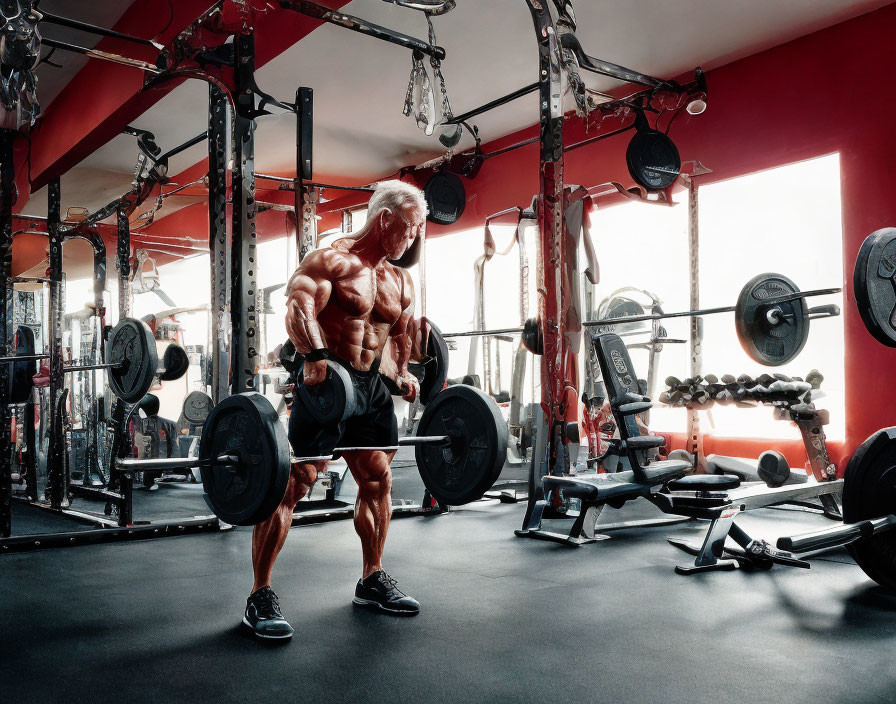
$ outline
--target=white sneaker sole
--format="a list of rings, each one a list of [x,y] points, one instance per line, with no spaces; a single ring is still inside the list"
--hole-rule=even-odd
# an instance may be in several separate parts
[[[359,597],[354,597],[352,602],[356,605],[368,607],[374,607],[382,611],[392,614],[407,616],[412,616],[417,615],[420,611],[411,611],[396,609],[390,609],[384,606],[380,603],[376,601],[363,599]]]
[[[279,640],[292,638],[293,634],[284,635],[280,636],[274,635],[264,635],[257,632],[244,616],[242,620],[242,623],[251,630],[255,636],[264,639],[275,639]]]

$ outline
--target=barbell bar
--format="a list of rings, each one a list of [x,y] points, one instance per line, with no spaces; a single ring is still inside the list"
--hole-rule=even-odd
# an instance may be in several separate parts
[[[117,459],[115,465],[117,472],[130,472],[147,470],[188,469],[199,467],[213,468],[217,467],[226,468],[236,466],[242,461],[238,455],[224,454],[215,458],[203,459],[197,457],[193,458],[125,459]],[[333,454],[355,451],[393,451],[402,446],[431,445],[450,444],[451,440],[446,434],[437,436],[411,436],[399,438],[397,446],[336,447]],[[290,457],[291,463],[304,462],[329,461],[334,460],[334,455],[310,457]]]
[[[113,363],[103,363],[87,365],[63,365],[63,369],[64,373],[92,370],[107,369],[124,369],[128,367],[127,359],[121,362]],[[0,363],[13,363],[29,361],[37,361],[51,358],[49,354],[34,354],[32,355],[23,355],[0,357]]]
[[[658,313],[615,317],[582,322],[582,327],[598,327],[672,318],[691,317],[696,317],[713,314],[736,312],[737,306],[718,307],[667,313]],[[842,288],[828,288],[794,293],[771,298],[763,301],[762,305],[772,307],[776,305],[809,297],[838,293],[842,292]],[[504,334],[522,334],[526,328],[522,326],[497,329],[443,333],[445,339],[466,337],[490,336]],[[834,314],[834,307],[829,305],[809,310],[810,315],[817,313],[825,313],[824,317]],[[778,324],[772,317],[780,316],[780,311],[775,312],[772,308],[768,312],[770,324]]]
[[[163,382],[181,378],[189,369],[189,359],[185,350],[176,344],[169,344],[160,367],[154,334],[143,321],[123,317],[107,336],[105,360],[91,364],[63,364],[62,369],[63,373],[97,370],[109,370],[108,378],[110,387],[117,397],[127,403],[137,403],[150,389],[154,380],[158,375]],[[0,363],[23,364],[50,358],[46,353],[33,353],[33,337],[29,344],[27,336],[23,345],[17,348],[18,354],[0,357]],[[20,373],[17,369],[14,375],[14,387],[19,386],[18,398],[27,398],[33,384],[32,377],[33,371],[26,369]]]
[[[63,365],[63,373],[71,373],[83,371],[112,369],[119,370],[127,370],[130,365],[129,361],[126,359],[119,362],[111,363],[101,363],[81,365]],[[0,363],[15,363],[29,361],[37,361],[51,358],[49,354],[35,354],[29,355],[0,357]],[[169,370],[165,367],[159,367],[156,372],[163,375]]]
[[[779,274],[767,273],[752,278],[742,289],[735,305],[667,313],[659,312],[599,319],[581,322],[582,327],[589,328],[605,327],[612,331],[615,326],[671,318],[695,317],[734,312],[737,335],[745,352],[755,361],[768,366],[778,366],[793,360],[807,342],[809,321],[839,315],[839,306],[832,304],[806,308],[805,298],[840,293],[842,288],[830,288],[800,291],[790,279]],[[520,334],[527,349],[539,355],[542,351],[542,333],[537,319],[531,317],[523,326],[477,331],[465,331],[443,334],[442,338],[475,337]]]

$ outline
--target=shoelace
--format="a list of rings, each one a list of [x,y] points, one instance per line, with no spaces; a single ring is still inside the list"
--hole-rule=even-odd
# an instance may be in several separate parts
[[[280,618],[279,599],[271,590],[259,596],[255,602],[256,609],[260,618]]]
[[[380,581],[387,587],[389,591],[393,591],[403,596],[405,595],[402,591],[397,588],[397,581],[389,575],[383,571]]]

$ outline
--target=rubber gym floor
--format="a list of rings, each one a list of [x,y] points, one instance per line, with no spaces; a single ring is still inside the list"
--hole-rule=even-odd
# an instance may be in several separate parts
[[[704,526],[698,523],[614,531],[611,539],[576,549],[514,537],[525,506],[483,501],[439,516],[396,519],[390,529],[384,566],[423,607],[417,618],[396,618],[352,607],[351,598],[360,570],[360,548],[350,520],[293,528],[275,569],[274,587],[297,634],[288,644],[256,641],[239,623],[251,581],[249,528],[200,535],[14,554],[0,557],[0,599],[3,625],[0,643],[0,702],[18,703],[125,701],[172,703],[284,701],[369,702],[484,702],[575,701],[635,704],[641,702],[823,702],[893,703],[896,681],[892,655],[896,644],[896,598],[873,584],[843,551],[813,561],[811,571],[778,567],[766,573],[741,571],[685,577],[673,573],[674,564],[689,559],[664,541],[667,535],[700,537]],[[824,527],[825,518],[803,512],[765,509],[743,517],[743,526],[767,537]],[[608,508],[600,520],[619,520],[654,510],[634,505],[617,512]],[[398,484],[411,469],[395,470]]]

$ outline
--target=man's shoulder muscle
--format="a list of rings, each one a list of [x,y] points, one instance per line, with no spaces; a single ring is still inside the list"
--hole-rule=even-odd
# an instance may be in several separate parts
[[[357,267],[357,256],[331,248],[325,248],[308,253],[298,268],[296,273],[318,279],[336,280],[352,273]]]

